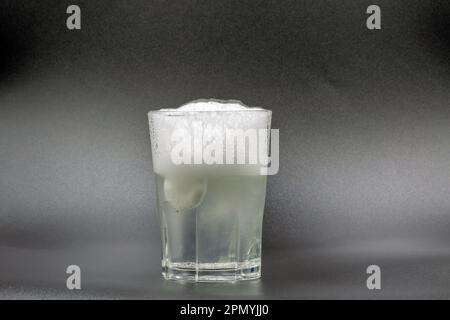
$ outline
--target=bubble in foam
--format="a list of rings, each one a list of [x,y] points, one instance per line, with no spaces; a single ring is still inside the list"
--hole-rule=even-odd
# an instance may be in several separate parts
[[[163,187],[166,200],[170,203],[171,206],[177,210],[183,210],[196,208],[201,204],[207,190],[207,178],[200,176],[173,176],[165,178]]]

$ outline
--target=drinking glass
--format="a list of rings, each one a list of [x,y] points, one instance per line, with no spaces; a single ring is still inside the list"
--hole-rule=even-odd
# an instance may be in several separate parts
[[[205,140],[215,132],[215,140],[209,144],[216,143],[216,153],[227,152],[226,146],[231,146],[225,131],[232,130],[247,134],[244,143],[246,161],[251,157],[250,153],[256,150],[249,147],[252,131],[265,130],[266,137],[260,146],[269,141],[271,116],[271,110],[248,108],[244,110],[210,110],[191,111],[172,109],[164,109],[148,112],[154,173],[156,177],[157,206],[160,216],[162,247],[162,273],[165,279],[186,281],[229,282],[259,278],[261,274],[261,240],[267,176],[260,173],[261,163],[246,163],[233,163],[226,162],[206,163],[195,159],[195,150],[206,151],[208,145]],[[193,163],[174,163],[173,156],[177,142],[189,135],[193,153],[189,156]],[[231,156],[223,154],[223,159],[227,158],[237,162],[240,153],[236,146],[235,152]],[[258,148],[259,156],[268,156],[267,148]],[[203,144],[199,143],[198,137],[203,137]]]

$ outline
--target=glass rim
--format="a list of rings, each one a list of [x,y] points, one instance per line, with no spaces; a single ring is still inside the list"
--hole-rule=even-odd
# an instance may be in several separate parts
[[[258,107],[248,107],[247,109],[237,110],[179,110],[175,108],[171,109],[164,109],[152,110],[148,111],[148,115],[160,114],[167,115],[174,115],[174,116],[186,114],[194,114],[223,113],[247,113],[251,112],[256,113],[272,113],[272,111],[271,110]]]

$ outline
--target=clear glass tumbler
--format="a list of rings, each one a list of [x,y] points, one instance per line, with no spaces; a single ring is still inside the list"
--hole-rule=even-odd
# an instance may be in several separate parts
[[[270,135],[271,110],[247,108],[243,110],[206,110],[194,111],[175,109],[164,109],[148,112],[149,119],[153,164],[155,174],[162,241],[162,272],[165,279],[188,281],[235,281],[260,278],[261,272],[261,240],[267,176],[260,174],[260,163],[243,163],[242,158],[238,162],[239,150],[230,156],[227,152],[226,146],[230,146],[227,130],[244,133],[244,143],[241,139],[240,147],[246,146],[245,156],[248,161],[251,157],[250,152],[254,152],[250,145],[254,130],[265,129]],[[192,163],[174,163],[173,156],[178,143],[184,139],[192,146],[192,150],[183,149]],[[213,145],[218,148],[211,154],[216,161],[209,161],[195,156],[196,151],[204,152]],[[238,163],[233,163],[216,159],[228,159]],[[268,152],[263,147],[258,152]],[[208,143],[204,142],[213,136]],[[237,148],[239,143],[236,137]]]

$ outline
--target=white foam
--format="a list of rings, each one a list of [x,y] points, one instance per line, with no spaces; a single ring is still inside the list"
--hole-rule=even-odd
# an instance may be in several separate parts
[[[245,104],[238,100],[230,100],[208,99],[198,99],[185,104],[177,108],[163,108],[158,111],[176,111],[199,112],[203,112],[208,111],[212,112],[229,111],[239,111],[252,110],[252,111],[265,109],[258,107],[249,107],[245,105]]]
[[[240,101],[236,100],[225,100],[207,99],[198,99],[200,100],[195,100],[179,107],[178,110],[185,111],[237,111],[250,109],[253,110],[259,109],[262,110],[264,109],[258,107],[250,108]]]
[[[224,138],[226,129],[264,129],[270,126],[271,113],[267,110],[259,107],[248,107],[240,101],[234,100],[200,99],[185,104],[178,108],[164,109],[149,112],[150,129],[151,133],[154,170],[161,175],[166,176],[176,169],[176,165],[173,164],[171,158],[172,134],[177,129],[182,129],[192,134],[195,133],[194,124],[202,123],[203,131],[205,136],[209,136],[209,132],[222,132]]]

